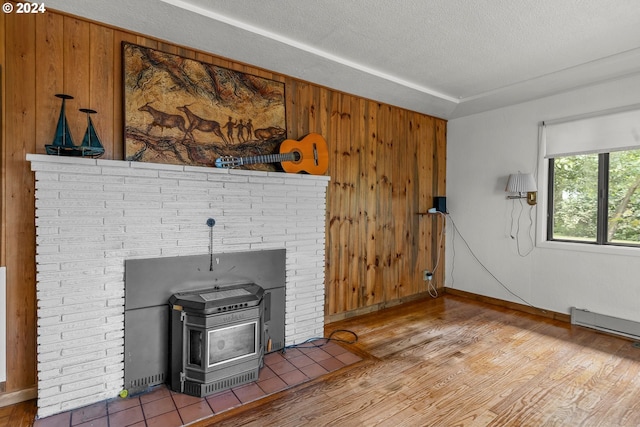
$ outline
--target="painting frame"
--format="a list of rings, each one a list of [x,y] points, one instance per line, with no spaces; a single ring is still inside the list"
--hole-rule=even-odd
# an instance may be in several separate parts
[[[236,158],[268,155],[278,153],[279,145],[287,138],[285,83],[201,61],[127,42],[122,42],[123,86],[124,160],[209,167],[216,165],[216,159],[230,156]],[[257,163],[241,166],[246,169],[269,171],[282,171],[278,163]]]

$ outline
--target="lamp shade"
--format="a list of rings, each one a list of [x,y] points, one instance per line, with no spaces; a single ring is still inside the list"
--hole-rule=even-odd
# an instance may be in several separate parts
[[[515,174],[510,174],[505,191],[511,193],[518,193],[533,192],[537,191],[537,187],[533,175],[529,173],[519,173]]]

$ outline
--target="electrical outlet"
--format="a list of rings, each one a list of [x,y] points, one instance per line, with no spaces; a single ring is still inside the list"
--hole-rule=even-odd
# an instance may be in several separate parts
[[[432,273],[428,270],[423,270],[423,280],[426,281],[430,281],[432,278]]]

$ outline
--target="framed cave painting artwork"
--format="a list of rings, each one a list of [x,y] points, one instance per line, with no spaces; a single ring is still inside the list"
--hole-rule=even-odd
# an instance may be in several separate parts
[[[197,166],[214,166],[216,159],[225,156],[242,157],[268,155],[278,153],[280,143],[286,139],[285,94],[284,83],[189,59],[133,44],[123,43],[125,147],[125,160]],[[281,170],[273,163],[247,165],[242,168],[269,171]]]

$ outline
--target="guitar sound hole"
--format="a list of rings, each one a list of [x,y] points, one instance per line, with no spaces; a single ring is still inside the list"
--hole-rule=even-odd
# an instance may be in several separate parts
[[[300,152],[295,150],[293,151],[292,152],[293,158],[292,162],[297,163],[301,160],[302,156]]]

